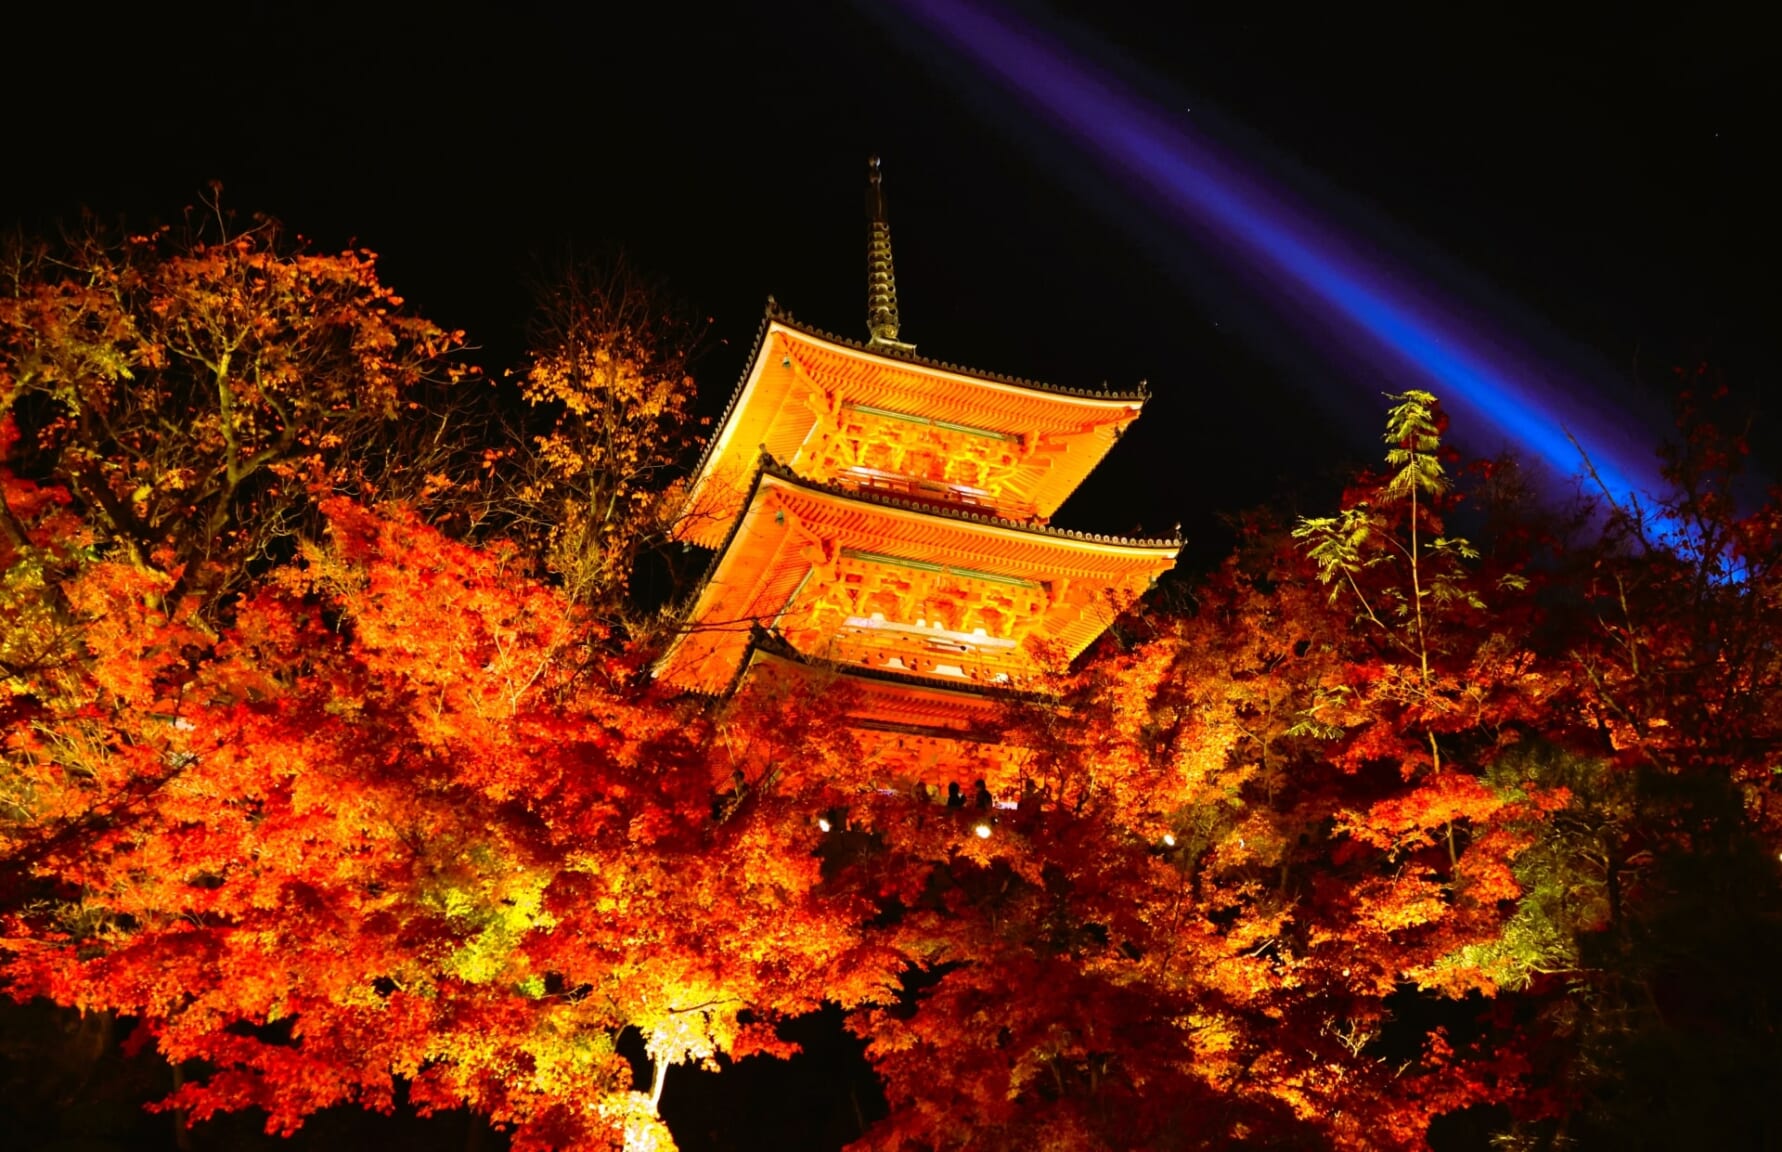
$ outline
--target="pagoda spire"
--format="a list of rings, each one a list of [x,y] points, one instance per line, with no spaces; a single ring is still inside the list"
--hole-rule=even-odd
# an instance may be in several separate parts
[[[869,226],[867,315],[870,347],[912,351],[915,345],[898,340],[900,323],[889,226],[885,208],[879,157],[873,155],[868,162],[869,182],[867,201]]]

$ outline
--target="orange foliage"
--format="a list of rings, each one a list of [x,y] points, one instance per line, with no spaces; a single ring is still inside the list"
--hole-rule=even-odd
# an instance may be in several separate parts
[[[1008,775],[961,808],[908,788],[834,720],[850,703],[817,677],[749,685],[722,705],[672,698],[649,684],[640,647],[610,628],[608,593],[664,506],[646,478],[674,459],[686,379],[623,340],[537,356],[524,377],[528,394],[562,409],[541,448],[543,495],[598,491],[626,516],[537,522],[549,546],[604,547],[579,573],[506,544],[453,539],[402,503],[368,504],[342,492],[387,493],[351,437],[392,413],[458,339],[399,312],[364,256],[282,256],[259,233],[169,254],[158,236],[92,255],[92,281],[43,274],[0,302],[0,387],[53,413],[22,443],[13,417],[0,418],[4,632],[4,976],[9,994],[134,1016],[142,1043],[202,1071],[164,1103],[194,1118],[253,1106],[281,1133],[334,1103],[473,1109],[513,1128],[516,1149],[672,1146],[615,1040],[635,1028],[654,1066],[790,1052],[774,1024],[832,1001],[845,1007],[885,1085],[891,1112],[860,1149],[1258,1146],[1422,1149],[1432,1118],[1482,1102],[1529,1102],[1531,1040],[1502,1020],[1450,1035],[1434,1025],[1505,992],[1500,952],[1526,897],[1520,862],[1579,803],[1566,783],[1491,774],[1523,742],[1569,743],[1676,772],[1726,770],[1757,821],[1776,827],[1770,779],[1737,744],[1775,745],[1775,657],[1680,608],[1690,571],[1653,554],[1590,567],[1591,622],[1555,641],[1513,553],[1479,559],[1440,536],[1453,494],[1394,504],[1388,479],[1364,477],[1311,553],[1261,525],[1196,591],[1193,612],[1142,611],[1040,699],[1011,707]],[[1762,556],[1782,537],[1774,515],[1736,522],[1739,555]],[[82,425],[87,411],[119,414],[110,434]]]
[[[423,1109],[468,1105],[518,1127],[516,1147],[600,1146],[628,1114],[631,1071],[611,1045],[620,1028],[641,1028],[653,1059],[674,1063],[779,1046],[739,1014],[800,1012],[849,988],[856,1000],[894,981],[894,970],[859,949],[848,901],[820,900],[810,821],[772,796],[713,826],[704,723],[621,687],[626,671],[590,653],[591,636],[558,592],[514,575],[503,555],[455,544],[410,518],[378,516],[339,499],[325,505],[330,540],[251,598],[216,642],[169,624],[144,578],[125,565],[95,565],[69,593],[77,608],[105,607],[101,625],[87,631],[89,693],[77,765],[58,726],[15,731],[9,750],[43,785],[33,868],[77,897],[55,920],[15,915],[8,937],[12,991],[129,1013],[171,1060],[202,1060],[214,1071],[170,1099],[197,1120],[219,1109],[262,1106],[276,1131],[341,1100],[389,1108],[399,1076]]]

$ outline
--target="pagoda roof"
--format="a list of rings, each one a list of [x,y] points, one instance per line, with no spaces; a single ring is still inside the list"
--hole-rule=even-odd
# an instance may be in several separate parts
[[[756,344],[757,351],[770,324],[776,323],[788,329],[821,341],[917,366],[1035,392],[1119,403],[1143,403],[1149,399],[1149,392],[1143,387],[1130,390],[1076,388],[978,369],[919,355],[909,348],[852,339],[800,321],[773,298],[769,296],[763,321],[759,327]]]
[[[790,661],[814,670],[832,672],[851,683],[893,685],[898,692],[908,689],[920,689],[939,693],[942,698],[973,701],[963,705],[974,712],[990,708],[999,709],[1013,703],[1051,701],[1055,698],[1043,693],[1004,685],[959,680],[951,677],[915,674],[848,665],[803,653],[776,633],[757,627],[751,635],[749,653],[730,692],[747,676],[751,664],[766,659]]]
[[[778,680],[793,672],[809,682],[827,676],[853,698],[844,712],[848,723],[855,726],[989,742],[1000,741],[1005,707],[1027,695],[988,687],[966,686],[935,677],[895,677],[867,669],[858,669],[808,656],[770,634],[756,639],[748,650],[737,677],[738,685],[761,668]]]
[[[1167,551],[1173,561],[1185,541],[1178,533],[1165,537],[1135,537],[1087,532],[1028,521],[1003,518],[989,513],[902,498],[884,493],[813,481],[768,455],[758,458],[757,488],[761,477],[774,477],[807,491],[826,494],[848,501],[916,514],[923,517],[974,523],[1021,535],[1071,541],[1123,549],[1136,549],[1148,552]]]
[[[770,300],[745,369],[696,468],[689,497],[690,515],[682,537],[708,547],[715,546],[743,501],[757,454],[763,451],[796,467],[819,422],[814,397],[834,406],[856,405],[874,413],[928,422],[953,431],[1000,437],[1019,443],[1033,458],[1018,483],[1024,500],[1041,519],[1048,518],[1101,460],[1145,404],[1147,392],[1069,388],[978,370],[919,356],[904,347],[851,340],[798,322]],[[1044,442],[1046,453],[1032,452]]]
[[[974,690],[924,678],[894,679],[808,657],[768,635],[752,646],[738,675],[738,690],[760,681],[767,690],[796,682],[821,693],[821,705],[832,707],[836,722],[854,731],[863,763],[883,793],[887,786],[899,790],[917,780],[932,787],[931,802],[944,802],[946,784],[986,778],[997,790],[1012,794],[1017,787],[1024,750],[1007,742],[1010,705],[1023,697],[1018,693]]]
[[[714,695],[729,688],[747,656],[756,627],[773,627],[795,604],[808,576],[819,566],[811,548],[832,556],[844,549],[856,549],[890,562],[981,574],[1056,590],[1078,585],[1076,607],[1047,622],[1043,638],[1072,659],[1111,622],[1112,611],[1091,611],[1087,590],[1128,602],[1176,562],[1180,538],[1136,539],[1071,531],[813,482],[764,456],[758,462],[741,514],[736,516],[694,597],[688,628],[659,660],[656,675],[667,683]],[[942,680],[959,688],[970,682]]]

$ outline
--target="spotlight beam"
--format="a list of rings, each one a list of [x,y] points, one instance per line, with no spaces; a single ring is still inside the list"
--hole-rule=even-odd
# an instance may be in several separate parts
[[[1655,462],[1627,449],[1629,417],[1576,380],[1556,380],[1553,367],[1513,350],[1517,344],[1441,297],[1434,287],[1367,254],[1366,239],[1344,236],[1206,142],[1111,75],[1009,13],[977,0],[899,0],[912,21],[957,51],[1100,164],[1141,189],[1200,244],[1215,251],[1241,275],[1262,283],[1278,305],[1330,333],[1398,388],[1423,387],[1485,423],[1560,480],[1579,475],[1582,447],[1608,493],[1621,503],[1661,488]]]

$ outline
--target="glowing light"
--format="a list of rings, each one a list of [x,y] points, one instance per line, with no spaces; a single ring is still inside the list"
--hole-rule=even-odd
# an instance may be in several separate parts
[[[819,817],[816,822],[820,831],[826,833],[831,831],[831,823],[826,817]]]
[[[1173,834],[1166,832],[1162,839],[1165,846],[1172,848],[1176,846],[1177,841]]]
[[[1586,397],[1576,381],[1557,380],[1550,364],[1514,350],[1514,342],[1438,297],[1431,286],[1385,264],[1365,237],[1341,236],[1188,129],[1175,112],[1153,105],[1111,72],[1086,63],[1065,47],[1008,12],[976,0],[903,0],[903,9],[1010,91],[1110,172],[1143,192],[1204,248],[1214,251],[1310,331],[1323,330],[1397,388],[1423,387],[1492,428],[1563,478],[1578,474],[1582,463],[1571,436],[1585,447],[1604,486],[1619,500],[1659,488],[1655,463],[1621,452],[1627,418],[1605,400]]]
[[[992,828],[988,823],[980,822],[974,826],[973,831],[976,836],[980,839],[988,839],[992,834]]]
[[[1012,650],[1018,646],[1016,640],[1004,637],[990,637],[985,628],[977,628],[970,632],[946,629],[939,621],[931,623],[925,619],[919,619],[912,625],[905,622],[887,621],[883,613],[875,612],[868,616],[850,616],[845,619],[845,628],[866,632],[880,632],[909,637],[917,637],[932,642],[935,646],[967,651],[980,649],[991,650]]]

